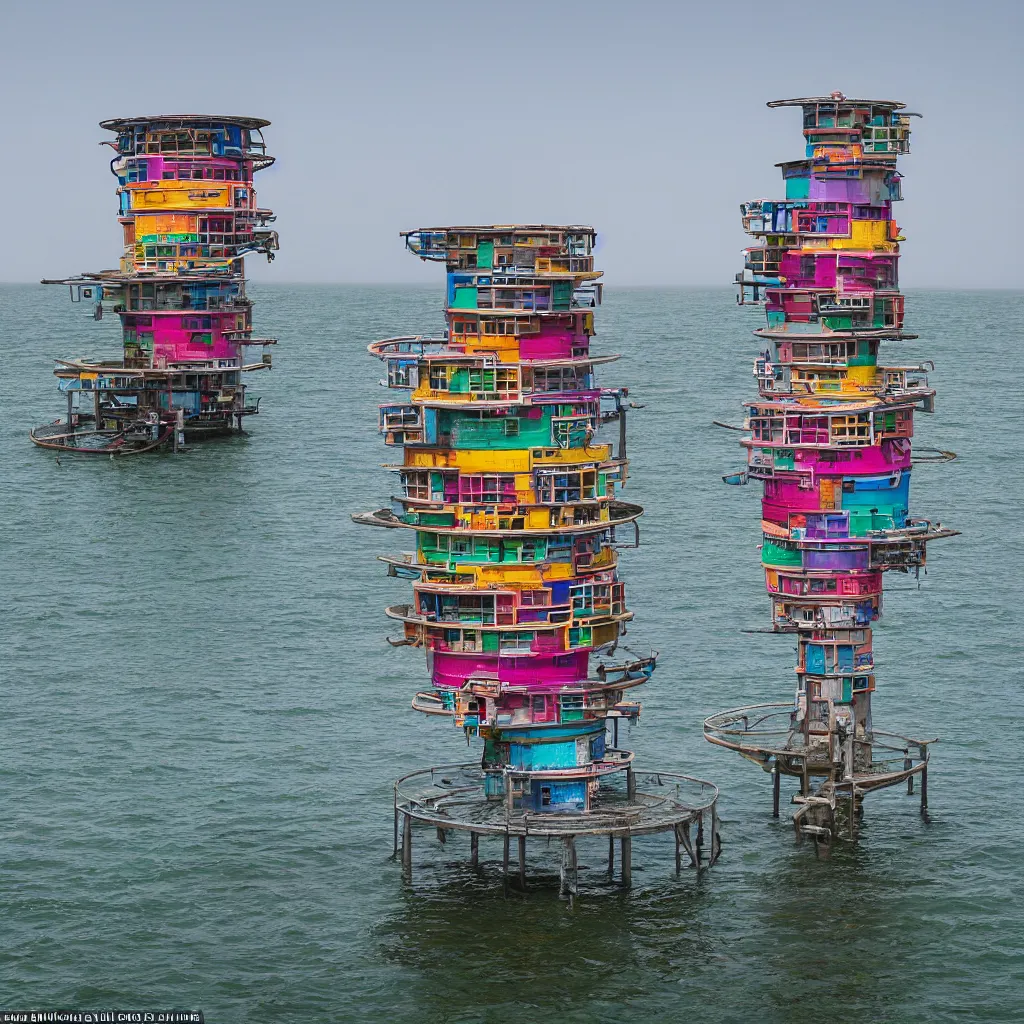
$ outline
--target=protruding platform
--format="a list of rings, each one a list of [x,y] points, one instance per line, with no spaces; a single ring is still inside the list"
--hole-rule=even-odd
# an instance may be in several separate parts
[[[517,840],[519,888],[526,888],[527,839],[559,839],[563,845],[559,893],[573,899],[578,891],[576,839],[587,837],[609,838],[608,880],[614,879],[614,841],[620,839],[620,879],[627,888],[632,881],[632,838],[669,832],[674,835],[676,872],[682,871],[684,850],[690,867],[700,872],[714,864],[721,851],[717,787],[705,780],[672,772],[653,770],[639,773],[631,766],[616,775],[625,785],[602,783],[589,811],[572,813],[522,811],[511,806],[511,800],[487,799],[485,785],[487,775],[477,762],[424,768],[398,779],[394,788],[394,856],[401,859],[405,876],[412,879],[412,823],[436,828],[439,838],[451,830],[470,833],[470,864],[478,866],[480,836],[502,837],[504,846],[503,871],[506,888],[509,883],[509,859],[512,838]],[[512,795],[517,777],[530,778],[527,774],[505,770],[505,792]],[[705,835],[710,836],[705,850]]]
[[[799,806],[792,816],[798,839],[813,838],[817,852],[827,854],[834,839],[856,840],[863,795],[906,782],[912,795],[915,775],[921,778],[921,815],[927,819],[927,768],[930,756],[929,747],[938,739],[922,740],[873,729],[869,737],[860,738],[838,732],[811,732],[794,719],[794,704],[756,704],[719,713],[704,720],[704,736],[709,742],[736,751],[773,775],[773,814],[779,817],[780,777],[786,775],[801,779],[801,791],[792,801]],[[841,805],[845,811],[845,822],[837,812]],[[812,792],[812,780],[821,780]]]

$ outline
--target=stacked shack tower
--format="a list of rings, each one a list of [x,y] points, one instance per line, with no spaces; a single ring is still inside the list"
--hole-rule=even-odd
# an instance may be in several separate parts
[[[243,372],[270,367],[269,355],[247,365],[245,347],[273,345],[273,340],[252,337],[252,304],[245,294],[244,254],[259,252],[272,261],[278,243],[271,210],[258,208],[253,180],[255,172],[271,165],[261,133],[270,122],[256,118],[197,115],[164,115],[103,121],[100,126],[116,135],[110,167],[116,179],[124,247],[119,268],[46,283],[68,284],[73,300],[86,303],[97,320],[108,310],[120,316],[123,354],[118,360],[59,360],[55,372],[67,400],[66,420],[33,430],[32,440],[46,447],[92,452],[133,452],[241,428],[243,418],[256,412],[258,403],[246,403]]]
[[[618,549],[638,544],[641,508],[618,497],[626,478],[626,390],[599,388],[595,368],[618,357],[591,353],[595,308],[601,300],[600,271],[594,270],[595,231],[585,226],[526,225],[419,229],[403,235],[412,253],[447,266],[446,334],[441,338],[401,337],[369,345],[387,365],[387,385],[408,397],[380,408],[380,428],[388,445],[402,449],[394,507],[355,518],[360,522],[408,531],[416,550],[386,559],[392,574],[413,579],[413,601],[386,610],[403,628],[402,643],[425,649],[431,685],[412,700],[415,710],[450,719],[469,736],[483,739],[481,764],[467,766],[462,795],[439,820],[421,815],[421,798],[396,796],[396,814],[405,813],[407,852],[412,819],[482,834],[492,831],[505,836],[519,835],[522,871],[526,833],[571,836],[598,832],[620,838],[668,828],[682,827],[714,805],[714,789],[698,781],[696,802],[673,798],[659,807],[667,823],[654,828],[636,786],[632,753],[618,747],[619,722],[636,720],[641,708],[629,695],[654,672],[656,654],[606,664],[631,618],[618,572]],[[625,797],[618,801],[607,782],[625,774]],[[566,858],[574,878],[575,853]]]
[[[896,157],[908,151],[910,116],[897,101],[851,100],[836,92],[830,96],[771,102],[768,107],[801,107],[806,148],[804,158],[781,164],[787,198],[742,204],[743,227],[759,244],[746,250],[746,269],[737,276],[741,302],[765,302],[768,325],[754,333],[769,345],[754,362],[760,397],[748,403],[747,475],[764,483],[761,557],[772,605],[774,630],[795,634],[798,646],[795,703],[738,709],[707,719],[707,739],[739,751],[774,773],[776,816],[780,774],[802,779],[796,821],[798,835],[811,835],[826,848],[837,833],[854,838],[863,794],[921,776],[922,809],[926,808],[927,743],[878,731],[872,720],[872,695],[876,687],[871,628],[881,611],[884,572],[917,572],[925,563],[927,542],[955,533],[909,513],[914,411],[933,411],[934,394],[924,367],[879,364],[881,343],[916,337],[903,332],[903,298],[898,289],[899,232],[892,207],[902,196]],[[835,814],[840,803],[847,818],[841,823]]]

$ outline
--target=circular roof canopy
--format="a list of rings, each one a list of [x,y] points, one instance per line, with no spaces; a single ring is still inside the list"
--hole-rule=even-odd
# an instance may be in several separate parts
[[[766,105],[770,108],[789,106],[800,106],[823,103],[831,103],[847,105],[853,105],[882,106],[894,109],[904,109],[906,104],[898,101],[867,99],[855,99],[847,97],[840,93],[835,93],[831,95],[823,96],[798,98],[769,101]]]
[[[183,126],[203,126],[215,124],[220,125],[227,124],[249,129],[260,129],[269,125],[271,121],[259,118],[229,115],[193,114],[160,114],[162,115],[143,116],[109,119],[100,122],[100,127],[108,130],[115,131],[134,126],[159,123]]]

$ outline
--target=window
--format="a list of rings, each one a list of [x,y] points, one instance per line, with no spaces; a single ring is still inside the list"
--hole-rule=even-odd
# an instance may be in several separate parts
[[[403,474],[406,497],[425,500],[430,498],[430,492],[429,471],[407,471]]]
[[[498,543],[492,539],[484,537],[476,537],[473,542],[473,554],[475,558],[484,561],[490,561],[497,560],[499,552]]]
[[[534,391],[540,393],[555,393],[565,391],[573,391],[587,389],[590,385],[590,374],[588,370],[581,367],[568,366],[564,367],[538,367],[533,370],[533,381]]]
[[[560,714],[560,718],[562,722],[578,721],[583,719],[585,702],[583,694],[563,694],[559,696]]]
[[[524,539],[521,543],[519,561],[526,563],[531,563],[543,559],[546,548],[545,542],[541,540],[529,539]]]
[[[596,497],[597,473],[593,468],[566,472],[551,470],[539,470],[536,475],[536,488],[538,501],[543,504],[564,504],[582,500],[591,500]]]
[[[593,435],[595,417],[586,412],[582,414],[557,416],[553,418],[551,427],[552,435],[552,442],[564,449],[584,447],[589,437]]]
[[[571,544],[559,538],[548,541],[545,559],[545,561],[552,562],[570,562],[572,557],[572,551]]]
[[[516,498],[513,474],[476,474],[474,475],[459,475],[459,500],[465,503],[496,503],[505,501],[514,502]]]
[[[468,371],[469,391],[488,395],[494,395],[499,398],[514,396],[518,391],[518,371],[514,369],[504,369],[500,368],[491,370],[472,368]]]
[[[847,416],[836,416],[832,418],[832,440],[837,443],[858,443],[867,441],[869,436],[869,428],[867,417],[858,415],[849,415]]]
[[[527,653],[531,651],[535,636],[534,631],[517,631],[515,632],[500,632],[499,637],[499,647],[501,653]]]
[[[594,587],[591,583],[570,587],[569,591],[570,601],[574,617],[584,617],[593,613],[593,604]]]
[[[486,335],[511,336],[517,336],[527,333],[536,333],[539,329],[539,324],[535,318],[526,316],[499,318],[483,318],[481,325],[482,333]]]
[[[570,649],[576,649],[582,647],[588,647],[592,645],[592,630],[590,626],[584,627],[571,627],[568,632],[569,634],[569,640],[568,645]]]

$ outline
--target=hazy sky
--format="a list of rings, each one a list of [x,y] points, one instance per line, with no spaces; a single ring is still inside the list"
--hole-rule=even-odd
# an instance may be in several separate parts
[[[437,282],[436,271],[403,251],[398,230],[445,223],[586,222],[597,227],[607,284],[728,284],[740,263],[739,202],[783,194],[776,162],[801,156],[799,112],[766,110],[766,100],[841,90],[848,95],[902,100],[925,117],[916,121],[898,218],[907,235],[900,275],[905,286],[1019,287],[1017,226],[1021,219],[1024,18],[1019,0],[862,0],[854,4],[728,0],[716,3],[441,0],[341,2],[296,0],[53,3],[8,2],[0,34],[0,93],[3,97],[5,244],[0,254],[0,281],[27,281],[116,265],[121,235],[100,118],[185,111],[242,114],[270,118],[266,139],[279,164],[257,176],[260,204],[276,210],[283,249],[273,267],[250,259],[251,277],[283,281]]]

